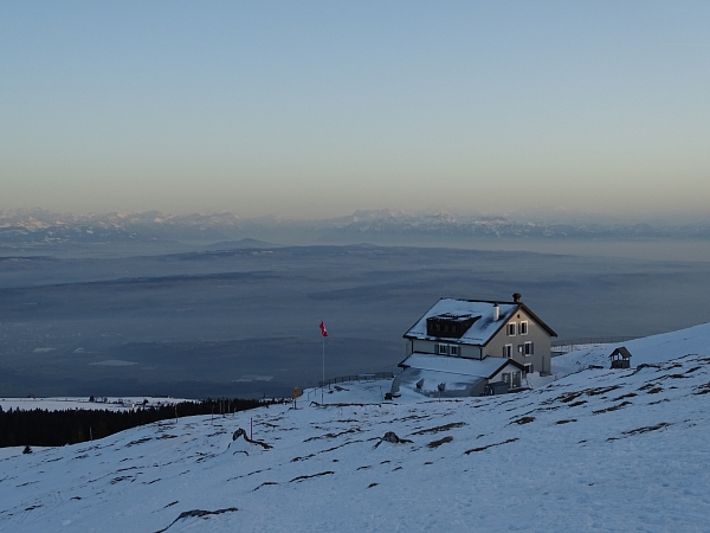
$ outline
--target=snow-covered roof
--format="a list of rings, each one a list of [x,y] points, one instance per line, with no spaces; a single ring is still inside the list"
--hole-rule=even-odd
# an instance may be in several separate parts
[[[435,340],[441,337],[427,335],[427,319],[432,317],[445,316],[463,317],[468,316],[472,318],[478,317],[463,335],[455,340],[461,344],[480,345],[485,345],[497,332],[514,312],[519,308],[521,304],[483,301],[464,300],[449,298],[442,298],[433,306],[405,333],[404,338],[410,338]],[[495,320],[495,304],[499,305],[499,318]]]
[[[457,343],[471,345],[482,346],[488,343],[518,309],[522,309],[527,314],[541,327],[553,337],[557,336],[556,332],[544,322],[525,304],[520,301],[510,302],[459,299],[453,298],[441,298],[404,334],[404,338],[409,338],[427,340],[436,340],[453,338]],[[460,323],[469,319],[473,322],[463,335],[452,337],[427,335],[427,319],[435,317],[451,320]],[[498,318],[496,321],[496,306],[498,306]]]
[[[630,352],[629,351],[625,346],[615,348],[612,353],[609,356],[610,358],[619,355],[623,358],[627,359],[632,357]]]
[[[489,378],[504,366],[512,361],[508,359],[496,357],[487,357],[481,360],[439,355],[419,353],[415,352],[402,362],[400,366],[445,373],[485,378]]]

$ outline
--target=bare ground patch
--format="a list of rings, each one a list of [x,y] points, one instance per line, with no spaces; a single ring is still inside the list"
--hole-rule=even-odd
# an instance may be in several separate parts
[[[166,531],[175,524],[180,521],[185,519],[194,517],[206,519],[210,516],[223,514],[226,513],[236,512],[239,510],[234,507],[222,509],[211,511],[197,509],[189,511],[182,512],[177,518],[166,527],[155,532],[156,533],[162,533]]]
[[[422,435],[436,433],[446,431],[453,429],[464,427],[467,424],[464,422],[454,422],[446,424],[413,432],[411,435]]]
[[[427,444],[427,448],[433,449],[437,448],[442,445],[446,443],[449,443],[453,441],[453,436],[449,435],[437,440],[431,442]]]
[[[488,445],[471,449],[464,452],[465,456],[470,454],[484,451],[488,449],[506,444],[515,442],[519,440],[519,438],[512,438],[501,442]]]

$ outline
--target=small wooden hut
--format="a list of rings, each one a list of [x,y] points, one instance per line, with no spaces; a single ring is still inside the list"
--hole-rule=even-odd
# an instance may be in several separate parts
[[[630,368],[630,364],[631,354],[625,346],[621,346],[616,348],[610,355],[609,357],[611,361],[611,369],[624,368]]]

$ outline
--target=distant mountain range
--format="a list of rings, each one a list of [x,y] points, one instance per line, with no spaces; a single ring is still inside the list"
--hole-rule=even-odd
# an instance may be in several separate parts
[[[169,215],[157,211],[87,215],[60,214],[38,209],[32,210],[0,211],[0,246],[50,246],[55,245],[129,242],[140,243],[173,242],[211,244],[220,247],[247,247],[251,241],[258,248],[268,243],[248,239],[260,239],[281,242],[388,242],[426,240],[459,242],[469,239],[533,238],[546,239],[566,239],[583,238],[606,239],[682,238],[710,239],[710,221],[705,220],[692,224],[669,225],[665,224],[604,222],[553,222],[517,220],[503,216],[456,216],[448,214],[413,214],[390,210],[358,211],[348,216],[314,220],[293,220],[275,217],[243,218],[231,213]]]
[[[0,212],[0,243],[36,243],[57,244],[74,242],[79,243],[89,243],[119,241],[178,241],[229,240],[240,238],[239,227],[239,218],[230,213],[177,215],[166,215],[156,211],[136,213],[114,213],[89,215],[60,214],[42,210],[20,210]]]

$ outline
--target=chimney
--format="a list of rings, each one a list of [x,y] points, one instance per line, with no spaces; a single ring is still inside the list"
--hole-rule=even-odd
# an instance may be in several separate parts
[[[498,321],[500,318],[500,307],[499,303],[496,302],[494,305],[494,321]]]
[[[522,298],[522,295],[519,293],[517,292],[512,294],[514,303],[520,303]]]

